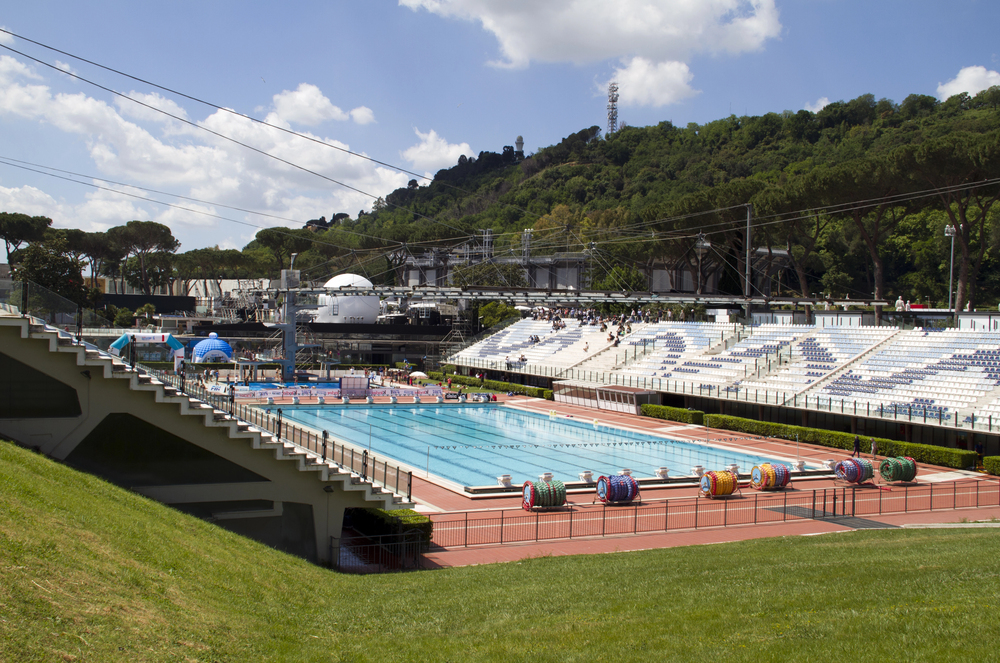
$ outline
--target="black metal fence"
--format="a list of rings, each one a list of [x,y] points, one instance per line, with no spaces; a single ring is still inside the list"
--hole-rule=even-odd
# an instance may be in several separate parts
[[[392,491],[396,495],[405,496],[407,502],[412,500],[412,472],[379,458],[365,450],[359,450],[330,438],[324,430],[321,434],[284,421],[282,408],[268,405],[265,409],[237,403],[228,395],[210,391],[192,381],[182,381],[179,376],[147,367],[141,367],[145,372],[193,397],[273,435],[280,440],[287,441],[359,476],[362,481],[370,481]]]
[[[427,546],[424,534],[418,530],[396,534],[372,536],[331,537],[330,561],[333,567],[341,572],[361,574],[393,572],[412,570],[421,568],[422,555]]]
[[[874,487],[868,486],[840,487],[801,491],[761,492],[751,491],[725,498],[707,499],[698,497],[670,499],[654,503],[626,505],[572,505],[558,510],[527,512],[520,510],[429,515],[433,522],[432,544],[445,548],[574,538],[674,531],[799,520],[849,517],[871,519],[881,515],[1000,505],[1000,483],[993,481],[965,480],[953,482]]]

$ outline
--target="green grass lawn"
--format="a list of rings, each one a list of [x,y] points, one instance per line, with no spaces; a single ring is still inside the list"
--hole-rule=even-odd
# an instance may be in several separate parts
[[[304,562],[69,469],[7,443],[0,443],[0,661],[645,661],[992,661],[1000,642],[995,614],[1000,598],[998,530],[869,531],[629,553],[536,559],[513,563],[382,576],[345,576]]]

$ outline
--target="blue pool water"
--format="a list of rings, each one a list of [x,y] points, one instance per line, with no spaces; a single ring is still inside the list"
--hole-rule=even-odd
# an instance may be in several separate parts
[[[331,436],[382,457],[387,457],[463,486],[495,485],[497,476],[510,473],[515,484],[537,479],[543,472],[552,472],[556,480],[577,481],[579,472],[590,469],[595,476],[614,474],[624,468],[631,468],[635,477],[652,477],[660,466],[670,467],[672,476],[689,474],[691,466],[702,465],[708,470],[721,470],[731,463],[739,464],[741,473],[773,459],[633,432],[574,419],[557,418],[485,404],[481,405],[410,405],[282,406],[284,418],[318,430],[328,430]]]

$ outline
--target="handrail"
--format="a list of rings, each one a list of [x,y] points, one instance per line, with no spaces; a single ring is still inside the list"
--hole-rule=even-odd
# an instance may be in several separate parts
[[[382,486],[399,496],[405,495],[407,503],[412,501],[412,472],[397,465],[390,465],[386,459],[378,459],[366,450],[361,450],[329,436],[283,421],[282,408],[275,406],[277,416],[273,416],[271,406],[265,410],[244,404],[237,404],[231,395],[216,393],[164,371],[137,364],[136,368],[177,389],[183,395],[194,398],[241,421],[271,434],[280,442],[287,442],[318,457],[317,461],[329,463],[356,475],[363,481]]]

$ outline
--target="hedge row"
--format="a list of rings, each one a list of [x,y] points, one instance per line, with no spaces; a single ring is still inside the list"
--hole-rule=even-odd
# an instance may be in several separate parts
[[[1000,476],[1000,456],[988,456],[983,458],[983,467],[988,474],[996,476]]]
[[[649,417],[691,424],[702,425],[704,418],[704,412],[700,411],[652,404],[641,404],[641,414]]]
[[[352,515],[352,523],[360,531],[369,536],[375,536],[399,534],[412,530],[420,530],[425,546],[429,546],[431,539],[433,527],[433,522],[427,517],[411,509],[387,510],[375,508],[365,508],[354,511]]]
[[[704,424],[711,428],[730,430],[768,437],[793,440],[797,438],[802,442],[845,450],[853,450],[855,434],[759,421],[724,415],[705,415]],[[977,457],[976,451],[897,441],[884,438],[876,438],[878,455],[891,456],[908,456],[919,462],[945,467],[960,469],[976,467]],[[863,453],[868,453],[870,446],[870,437],[863,437],[862,446]]]
[[[445,382],[450,378],[453,384],[459,384],[496,392],[506,393],[511,392],[553,401],[553,391],[549,389],[514,383],[503,382],[494,380],[481,380],[471,376],[448,374],[433,371],[428,373],[429,379]]]

